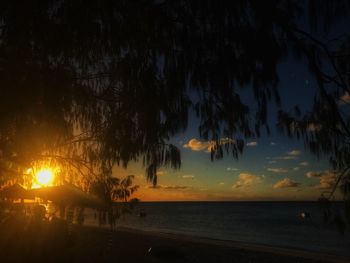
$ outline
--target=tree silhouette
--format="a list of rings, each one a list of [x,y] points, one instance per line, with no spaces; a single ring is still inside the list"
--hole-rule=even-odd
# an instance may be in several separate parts
[[[334,169],[335,180],[331,188],[325,189],[320,199],[325,207],[325,217],[326,221],[334,221],[343,233],[345,225],[344,220],[337,211],[332,213],[329,200],[333,200],[336,190],[340,189],[343,194],[343,200],[345,204],[346,221],[350,222],[350,154],[350,113],[349,108],[350,96],[350,78],[349,63],[350,39],[349,35],[343,35],[326,43],[309,33],[303,30],[295,28],[294,30],[295,34],[291,36],[295,41],[295,45],[297,45],[301,55],[306,58],[310,70],[315,78],[317,85],[317,91],[314,97],[313,108],[308,112],[302,115],[297,104],[289,113],[281,110],[278,112],[279,120],[278,127],[290,137],[302,138],[307,148],[318,157],[323,156],[328,157],[330,162]],[[334,17],[332,16],[326,17],[325,21]]]
[[[106,213],[108,214],[109,222],[113,231],[115,228],[116,220],[123,214],[128,212],[132,209],[134,204],[139,201],[136,199],[131,199],[132,194],[138,189],[138,185],[133,185],[134,176],[130,175],[122,179],[104,175],[102,175],[90,184],[90,192],[95,195],[102,199],[106,203],[107,207],[99,211],[99,219],[101,219],[103,214]]]
[[[213,142],[211,159],[221,158],[225,152],[237,158],[242,152],[245,138],[260,136],[263,128],[269,134],[267,104],[272,100],[279,104],[277,65],[290,54],[305,60],[317,82],[319,94],[315,98],[313,110],[301,119],[287,112],[280,112],[280,125],[292,136],[301,136],[313,153],[329,155],[337,170],[349,167],[348,144],[349,119],[342,113],[338,103],[338,98],[349,93],[349,38],[339,39],[333,49],[320,41],[300,21],[304,15],[308,17],[313,30],[321,24],[325,30],[340,19],[346,18],[349,5],[347,1],[244,1],[198,1],[73,1],[38,1],[34,4],[17,1],[2,1],[0,5],[0,75],[1,83],[0,156],[1,170],[18,174],[21,168],[38,159],[50,159],[75,168],[83,174],[92,176],[101,172],[109,173],[115,164],[127,166],[130,161],[143,161],[150,182],[157,183],[156,171],[162,166],[181,167],[180,150],[168,142],[171,137],[187,128],[189,112],[193,110],[199,120],[199,131],[201,138]],[[243,88],[252,89],[256,105],[244,105],[238,93]],[[348,194],[348,176],[342,176],[343,187]]]

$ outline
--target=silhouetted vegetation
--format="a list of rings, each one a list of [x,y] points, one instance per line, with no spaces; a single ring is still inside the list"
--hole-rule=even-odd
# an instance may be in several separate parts
[[[343,105],[339,100],[350,95],[349,56],[350,39],[348,35],[326,41],[318,38],[318,32],[330,32],[333,25],[348,17],[349,1],[212,1],[208,0],[188,1],[45,1],[27,2],[10,0],[0,3],[0,76],[1,82],[0,115],[0,159],[1,183],[22,180],[23,170],[38,160],[57,162],[75,172],[77,178],[70,172],[68,178],[87,186],[102,174],[110,175],[114,164],[126,166],[131,161],[142,161],[146,169],[147,177],[153,184],[157,183],[156,171],[163,165],[178,169],[181,164],[180,151],[168,141],[174,135],[186,129],[190,112],[194,111],[199,120],[199,133],[202,139],[213,141],[211,159],[222,158],[225,152],[236,158],[243,152],[244,138],[259,137],[263,131],[269,133],[267,104],[272,101],[279,105],[277,64],[292,54],[307,63],[318,86],[312,111],[304,114],[296,107],[293,112],[279,111],[279,125],[288,135],[302,138],[309,149],[316,154],[328,156],[335,169],[340,171],[336,184],[327,198],[331,198],[337,186],[342,188],[347,207],[349,206],[349,142],[350,134],[348,101]],[[242,88],[252,89],[256,105],[244,105],[239,94]]]
[[[110,224],[112,230],[116,229],[116,222],[123,214],[131,212],[131,210],[138,201],[138,199],[131,199],[132,194],[138,189],[138,185],[133,185],[134,176],[130,175],[122,179],[117,178],[109,176],[104,176],[104,178],[100,178],[93,182],[90,187],[90,192],[95,195],[104,200],[107,207],[99,210],[99,224],[101,225],[103,221]]]

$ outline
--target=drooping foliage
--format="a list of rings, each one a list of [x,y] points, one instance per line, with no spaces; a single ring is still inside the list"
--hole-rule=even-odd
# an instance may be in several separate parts
[[[212,159],[221,158],[226,151],[236,157],[243,151],[243,138],[259,136],[264,127],[268,133],[267,112],[268,101],[274,100],[279,105],[277,64],[292,53],[306,60],[318,82],[320,95],[316,97],[314,110],[303,119],[308,124],[294,127],[290,135],[298,135],[300,127],[316,127],[313,137],[304,137],[307,143],[315,139],[320,143],[316,145],[309,143],[310,149],[335,156],[339,164],[342,159],[348,166],[349,160],[335,152],[335,146],[348,147],[345,138],[340,133],[336,145],[327,131],[318,130],[320,122],[331,116],[333,124],[323,128],[332,129],[339,124],[335,100],[336,96],[345,93],[323,93],[325,82],[336,83],[350,80],[344,77],[322,76],[323,68],[320,64],[327,52],[310,34],[304,34],[305,24],[300,31],[300,22],[306,15],[315,29],[322,17],[326,17],[326,26],[345,16],[348,9],[347,1],[278,1],[213,1],[209,0],[183,1],[45,1],[27,2],[10,0],[0,2],[0,76],[1,82],[0,115],[0,171],[19,173],[23,167],[38,159],[54,159],[68,166],[74,165],[82,174],[110,173],[114,164],[127,165],[131,160],[143,160],[149,178],[155,185],[157,168],[166,165],[177,168],[181,166],[180,150],[168,142],[172,136],[186,129],[190,110],[194,111],[199,120],[199,131],[201,138],[212,141]],[[326,63],[335,62],[342,70],[349,68],[348,62],[345,58],[350,43],[345,39],[342,45],[336,45],[343,56],[339,56]],[[252,90],[256,101],[255,105],[245,105],[238,94],[244,87]],[[281,126],[291,128],[295,122],[293,117],[281,112]],[[333,103],[324,103],[325,98],[331,98]],[[223,145],[222,138],[229,138]],[[344,122],[349,128],[349,119]]]
[[[291,111],[278,111],[279,120],[278,127],[290,137],[296,137],[303,140],[306,148],[319,157],[328,157],[330,162],[334,169],[334,180],[331,187],[326,189],[322,194],[320,200],[325,210],[325,220],[336,224],[342,233],[347,225],[338,209],[332,210],[330,200],[335,199],[335,192],[340,188],[345,206],[345,217],[350,223],[350,105],[350,73],[349,69],[350,39],[347,28],[350,22],[349,17],[349,3],[345,1],[309,1],[310,9],[309,21],[311,25],[311,31],[300,28],[295,28],[288,33],[290,38],[294,40],[293,47],[308,64],[310,71],[315,79],[317,89],[309,111],[302,114],[297,104]],[[339,23],[335,34],[330,30],[334,22]],[[329,39],[318,37],[321,35],[329,35]]]
[[[127,202],[135,191],[138,189],[138,185],[133,185],[134,175],[130,175],[122,179],[109,177],[110,176],[104,176],[104,178],[97,178],[95,181],[91,182],[89,192],[97,196],[109,204],[112,202],[119,201]]]

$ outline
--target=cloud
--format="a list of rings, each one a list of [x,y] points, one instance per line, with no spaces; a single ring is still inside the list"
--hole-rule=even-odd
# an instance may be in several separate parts
[[[297,171],[301,168],[299,167],[294,167],[293,170],[295,171]]]
[[[275,146],[277,144],[274,142],[270,142],[271,147],[272,146]]]
[[[167,172],[165,171],[159,170],[161,171],[157,171],[156,175],[159,176],[163,176],[167,174]]]
[[[229,167],[225,169],[228,171],[237,171],[240,169],[236,168]]]
[[[276,157],[273,159],[284,160],[294,160],[298,158],[297,156],[279,156],[281,157]]]
[[[261,181],[261,177],[248,173],[240,173],[239,175],[239,179],[233,184],[232,188],[248,187],[252,185],[254,183],[259,182]]]
[[[220,182],[219,185],[224,185],[225,183],[224,182]]]
[[[350,94],[347,92],[345,92],[339,99],[338,104],[341,105],[349,104],[350,102]]]
[[[313,123],[309,123],[307,126],[307,131],[312,132],[318,131],[320,130],[322,126],[318,124]]]
[[[188,148],[189,148],[193,151],[201,151],[208,150],[209,148],[209,142],[202,141],[196,140],[198,139],[192,138],[188,143],[183,145],[183,147]]]
[[[215,141],[202,141],[195,139],[197,138],[191,138],[188,143],[183,145],[184,148],[189,148],[193,151],[202,151],[209,152],[212,150],[216,143]],[[233,143],[234,143],[234,140],[229,138],[222,138],[219,140],[219,144],[222,145]]]
[[[250,141],[252,142],[249,142],[245,145],[247,146],[254,147],[258,145],[259,144],[255,141]]]
[[[163,186],[163,189],[178,190],[182,190],[189,189],[192,187],[186,186],[182,186],[174,185],[172,186]]]
[[[299,165],[302,166],[308,166],[309,164],[309,162],[305,161],[304,162],[300,162]]]
[[[194,179],[195,176],[193,175],[183,175],[182,178],[187,179]]]
[[[323,172],[318,172],[310,171],[306,173],[306,176],[309,178],[317,177],[321,177],[322,173]]]
[[[230,138],[221,138],[220,141],[220,145],[223,145],[232,143],[236,142],[232,139]]]
[[[146,178],[144,174],[139,174],[134,177],[140,179],[145,179]]]
[[[299,150],[292,150],[286,153],[288,155],[284,156],[275,157],[272,159],[285,160],[293,160],[298,159],[298,158],[301,153],[301,151]]]
[[[271,164],[276,163],[276,161],[274,160],[268,162]]]
[[[290,188],[299,186],[301,184],[296,182],[295,182],[288,178],[285,178],[279,181],[275,184],[273,186],[274,189],[286,188]]]
[[[288,171],[288,169],[282,168],[267,168],[267,171],[278,173],[287,173]]]
[[[319,185],[316,185],[316,188],[323,189],[328,189],[333,188],[333,187],[335,184],[337,178],[337,174],[335,173],[327,173],[329,174],[324,174],[324,175],[320,177],[320,180]]]
[[[319,184],[315,186],[315,188],[322,189],[329,189],[333,187],[339,174],[338,172],[332,171],[327,170],[322,172],[317,172],[311,171],[307,172],[306,175],[309,178],[318,178],[319,180]]]
[[[147,188],[153,189],[157,189],[174,190],[184,190],[191,189],[191,187],[187,186],[171,185],[157,185],[155,186],[148,186]]]
[[[287,155],[292,156],[298,156],[302,153],[301,152],[300,150],[294,150],[287,152]]]

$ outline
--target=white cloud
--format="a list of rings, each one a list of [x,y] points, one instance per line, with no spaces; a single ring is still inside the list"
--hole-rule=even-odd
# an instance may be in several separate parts
[[[254,147],[258,145],[258,142],[256,141],[253,141],[249,142],[245,145],[247,146]]]
[[[309,123],[307,126],[307,131],[312,132],[314,132],[320,130],[322,126],[318,124],[313,123]]]
[[[282,168],[267,168],[267,171],[278,173],[287,173],[288,171],[288,169]]]
[[[225,169],[228,171],[237,171],[240,169],[236,168],[229,167]]]
[[[275,157],[272,159],[285,160],[293,160],[298,159],[298,158],[301,153],[301,151],[299,150],[292,150],[286,153],[288,155],[284,156]]]
[[[252,185],[254,183],[262,181],[260,180],[262,179],[258,176],[248,173],[240,173],[239,175],[239,179],[233,184],[232,188],[248,187]]]
[[[188,148],[189,148],[193,151],[201,151],[208,150],[209,148],[209,142],[201,141],[198,140],[194,138],[190,140],[189,141],[188,143],[183,145],[183,147]]]
[[[195,176],[193,175],[183,175],[182,178],[187,179],[194,179]]]
[[[341,105],[349,104],[350,102],[350,94],[347,92],[345,92],[339,99],[338,104]]]
[[[298,158],[297,156],[279,156],[281,157],[276,157],[273,159],[284,160],[294,160]]]
[[[311,171],[307,172],[306,175],[309,178],[318,178],[319,180],[319,184],[315,186],[316,188],[323,189],[329,189],[333,187],[339,174],[338,172],[332,171],[327,170],[322,172],[317,172]]]
[[[299,183],[295,182],[288,178],[285,178],[279,181],[275,184],[273,186],[274,189],[287,188],[296,187],[300,185]]]
[[[192,188],[188,186],[171,185],[157,185],[155,186],[148,186],[147,188],[153,189],[157,189],[174,190],[187,190]]]
[[[301,152],[300,150],[291,150],[293,151],[289,151],[287,154],[287,155],[292,156],[298,156],[302,153]]]
[[[299,167],[294,167],[293,170],[295,171],[297,171],[301,168]]]
[[[271,164],[276,163],[276,161],[274,160],[268,162]]]
[[[271,147],[272,146],[275,146],[277,144],[274,142],[270,142]]]
[[[308,166],[309,164],[309,162],[305,161],[304,162],[300,162],[299,165],[302,166]]]
[[[144,174],[139,174],[134,177],[140,179],[145,179],[146,178]]]
[[[306,176],[309,178],[317,177],[321,177],[322,173],[323,172],[318,172],[310,171],[306,173]]]
[[[167,174],[166,171],[165,171],[159,170],[161,171],[157,171],[156,175],[159,176],[163,176]]]
[[[332,188],[335,184],[337,177],[338,176],[334,173],[327,173],[329,174],[324,174],[324,175],[320,177],[320,181],[319,185],[316,186],[316,188],[323,189],[328,189]]]
[[[202,141],[195,139],[197,138],[191,138],[188,143],[183,145],[184,148],[189,148],[193,151],[203,151],[210,152],[213,148],[215,145],[215,141]],[[234,140],[229,138],[222,138],[219,140],[219,144],[222,145],[233,143],[234,143]]]

